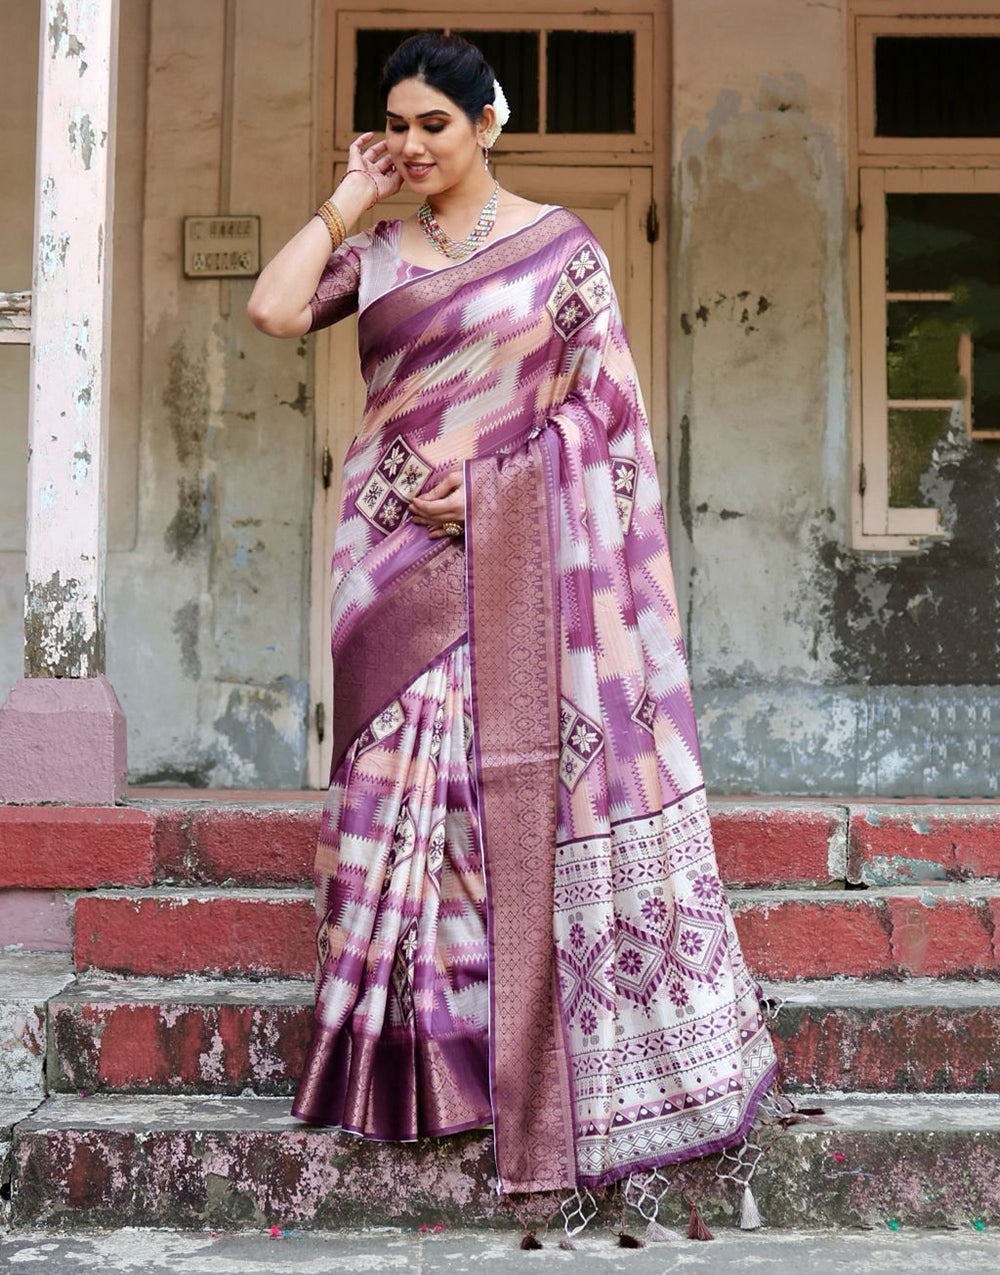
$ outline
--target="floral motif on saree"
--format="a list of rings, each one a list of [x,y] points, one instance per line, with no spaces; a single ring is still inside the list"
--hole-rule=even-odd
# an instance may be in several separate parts
[[[317,955],[315,1029],[292,1114],[382,1139],[406,1139],[492,1124],[500,1193],[594,1187],[731,1146],[744,1137],[778,1069],[758,984],[745,964],[715,859],[686,659],[649,424],[605,254],[584,221],[562,206],[546,206],[532,224],[488,244],[470,258],[365,295],[365,268],[390,270],[399,221],[383,221],[333,254],[312,306],[316,328],[358,308],[361,369],[368,389],[364,417],[346,458],[333,556],[334,757],[316,859],[317,923],[325,936]],[[405,498],[457,468],[465,480],[465,536],[434,540],[405,514]]]

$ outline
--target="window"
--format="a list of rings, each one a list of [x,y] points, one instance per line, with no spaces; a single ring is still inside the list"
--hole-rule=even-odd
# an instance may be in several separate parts
[[[401,39],[417,30],[453,31],[475,41],[497,73],[512,111],[499,147],[520,152],[551,151],[554,142],[571,149],[585,147],[587,154],[652,151],[651,82],[653,43],[652,14],[632,13],[615,17],[614,13],[499,13],[488,16],[459,12],[420,10],[426,26],[414,27],[413,12],[381,10],[373,27],[373,15],[351,11],[337,13],[337,80],[335,117],[338,122],[350,120],[350,131],[338,123],[334,145],[345,149],[358,132],[384,126],[384,110],[378,89],[383,61]]]
[[[855,70],[856,286],[852,297],[855,352],[853,544],[861,548],[910,550],[946,534],[937,500],[939,466],[960,440],[982,451],[985,465],[1000,434],[1000,178],[1000,112],[994,85],[1000,81],[1000,19],[993,17],[920,17],[907,3],[908,17],[862,14],[860,2],[852,16]]]

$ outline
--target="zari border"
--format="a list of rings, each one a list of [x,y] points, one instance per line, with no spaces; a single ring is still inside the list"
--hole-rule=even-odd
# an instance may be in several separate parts
[[[461,542],[449,538],[435,543],[443,546],[411,566],[357,624],[334,657],[334,691],[332,776],[355,736],[383,708],[433,662],[463,638],[467,629],[464,549]]]
[[[486,888],[490,1029],[490,1080],[496,1162],[500,1192],[526,1192],[573,1187],[576,1175],[571,1115],[567,1110],[568,1062],[557,1026],[558,999],[553,952],[553,906],[559,745],[556,587],[549,518],[544,445],[535,441],[510,455],[469,458],[464,462],[468,617],[476,789]]]

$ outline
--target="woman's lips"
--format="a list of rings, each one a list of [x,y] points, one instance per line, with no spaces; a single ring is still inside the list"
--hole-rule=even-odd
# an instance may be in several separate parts
[[[433,164],[421,165],[411,165],[407,163],[405,166],[408,174],[414,177],[420,177],[425,175],[433,166]]]

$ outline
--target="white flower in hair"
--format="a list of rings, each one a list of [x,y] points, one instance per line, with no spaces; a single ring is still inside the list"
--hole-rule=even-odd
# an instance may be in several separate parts
[[[484,138],[484,144],[486,148],[492,148],[496,141],[503,127],[508,121],[510,117],[510,108],[499,82],[495,77],[494,82],[494,95],[492,104],[496,114],[496,120],[494,126]]]

